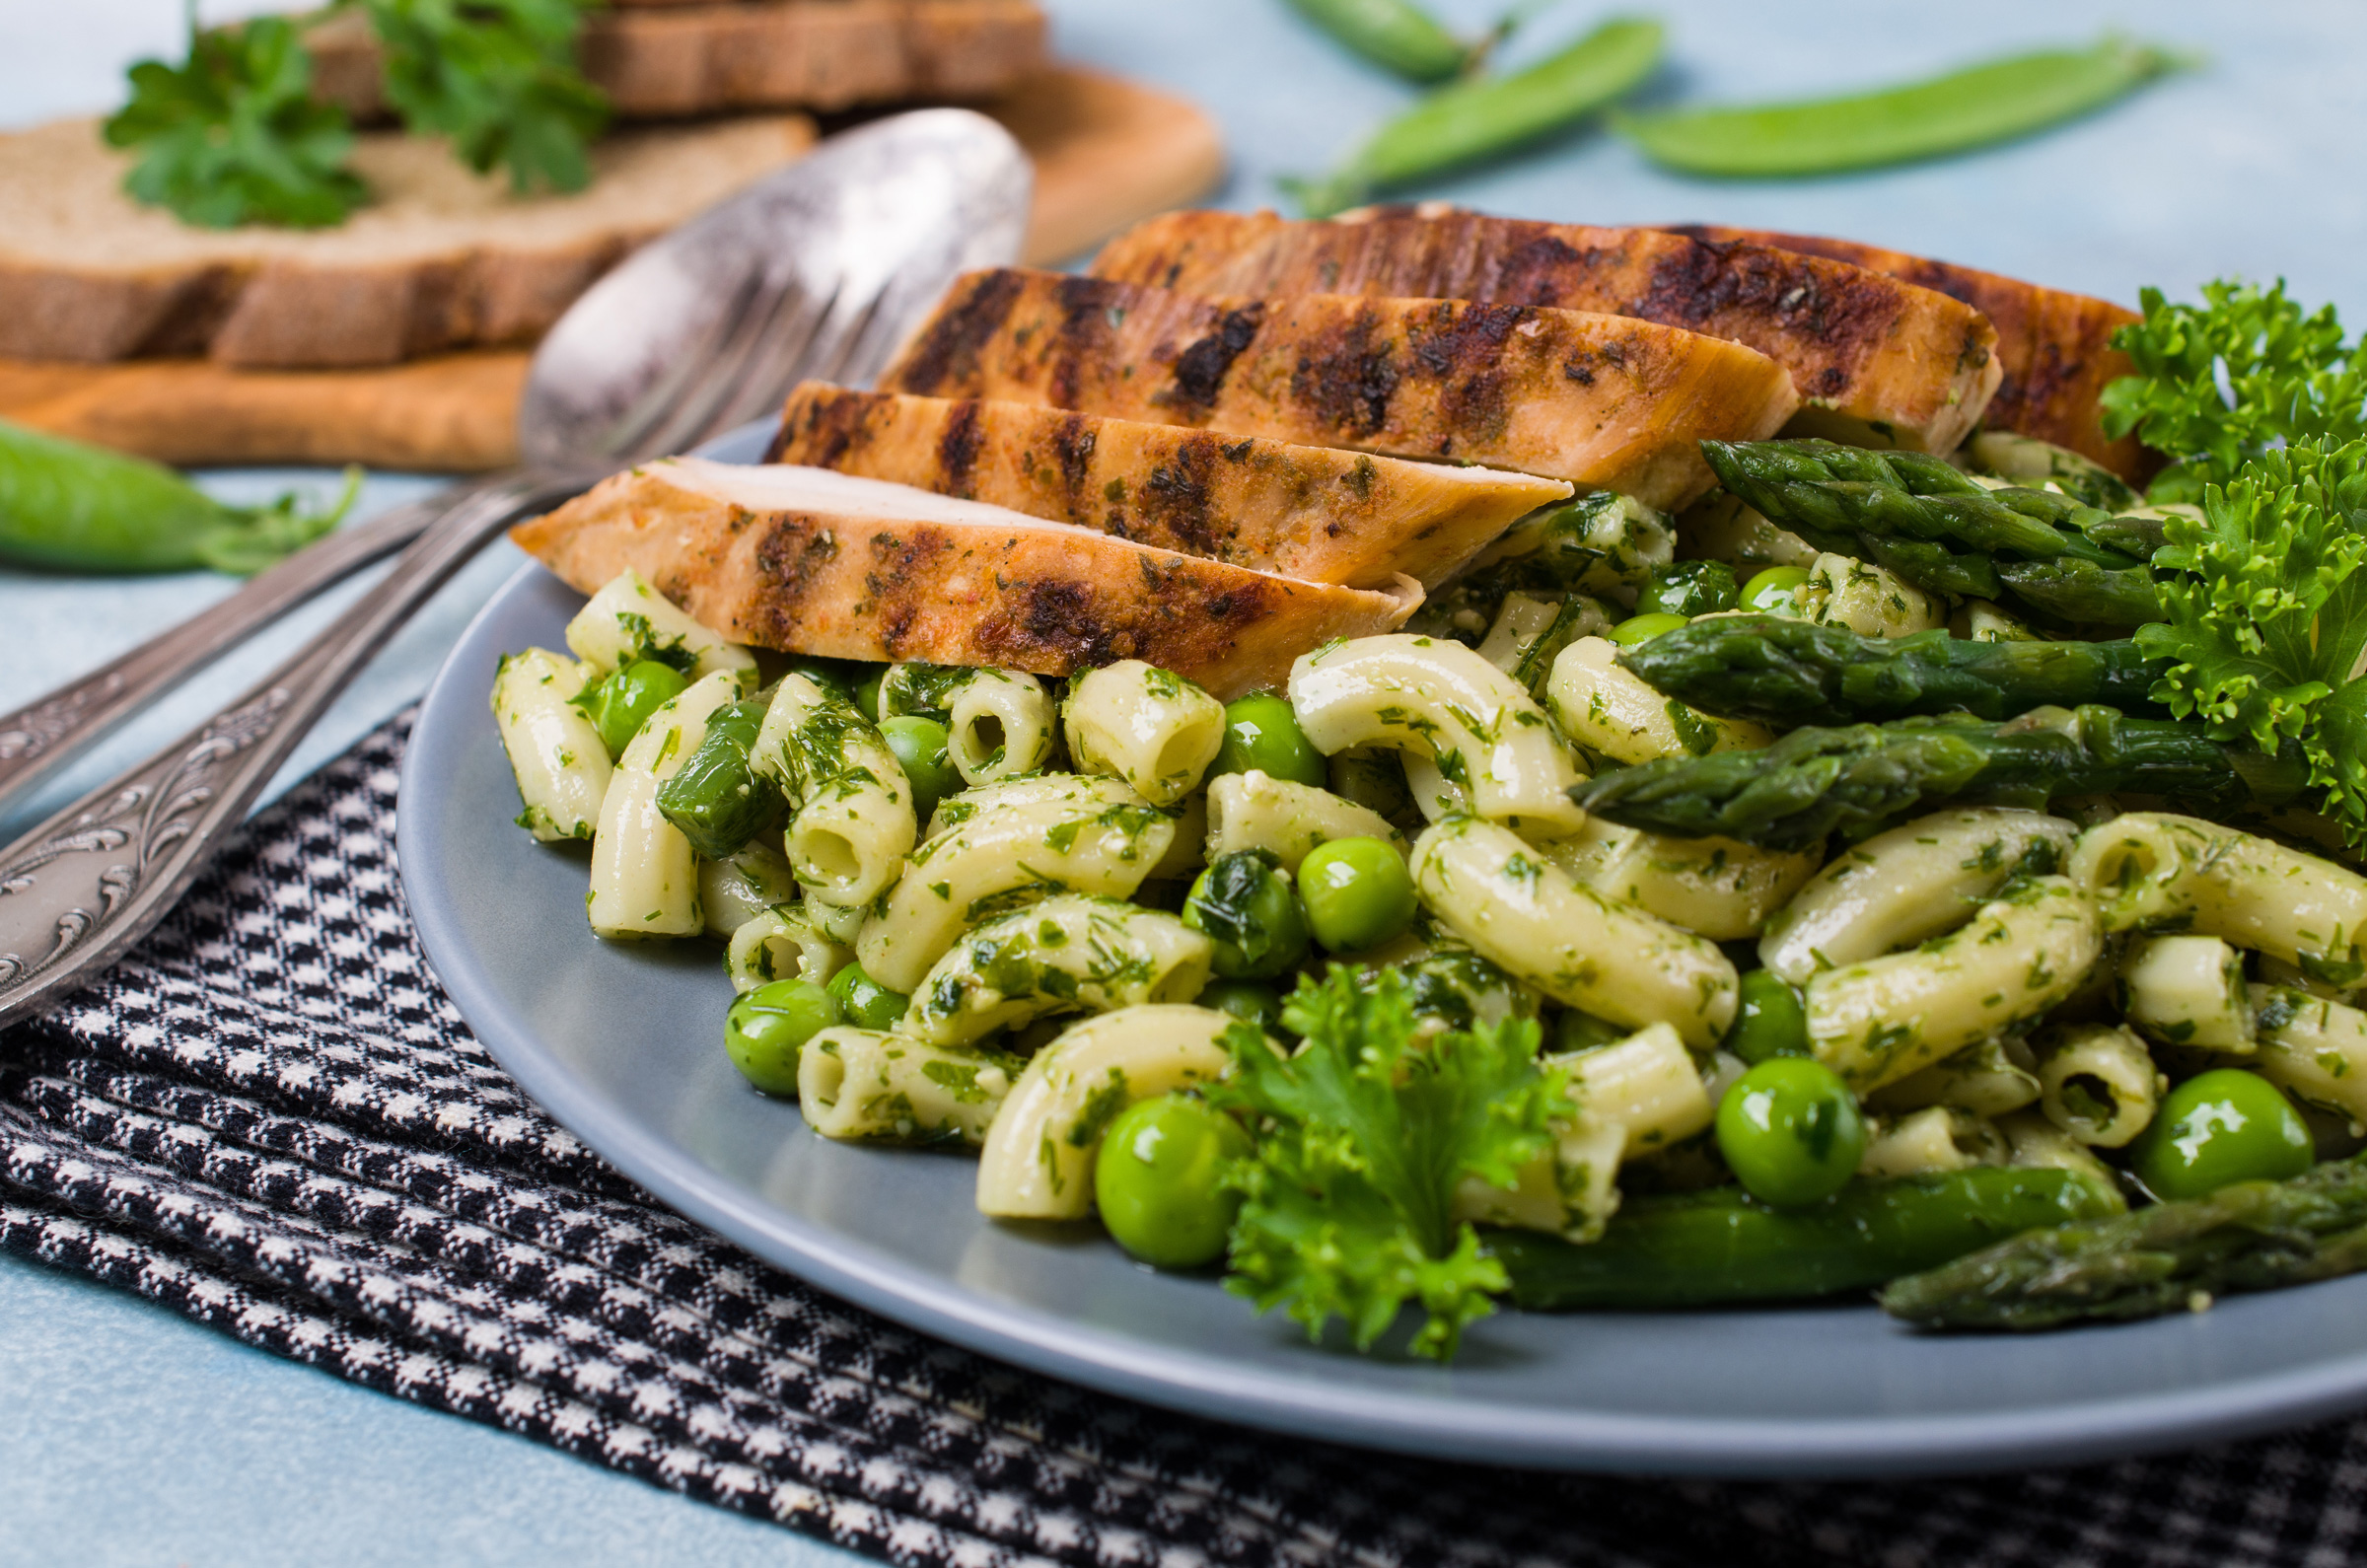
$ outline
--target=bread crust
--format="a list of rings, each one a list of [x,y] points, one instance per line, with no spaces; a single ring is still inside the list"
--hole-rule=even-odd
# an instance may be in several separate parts
[[[1715,241],[1742,241],[1843,261],[1944,294],[1983,313],[1996,325],[2002,380],[1984,414],[1988,426],[2045,440],[2083,454],[2134,483],[2143,484],[2162,463],[2132,436],[2111,441],[2101,427],[2101,392],[2111,381],[2135,371],[2127,356],[2111,347],[2111,335],[2141,317],[2110,302],[1870,245],[1828,238],[1715,226],[1690,226],[1671,231]]]
[[[942,396],[996,398],[1314,446],[1341,447],[1402,458],[1464,461],[1620,491],[1665,508],[1684,504],[1713,483],[1697,445],[1702,438],[1762,439],[1782,427],[1798,400],[1782,368],[1747,347],[1640,321],[1546,308],[1313,294],[1271,299],[1215,299],[1112,280],[1005,269],[968,274],[957,282],[879,383],[883,390]]]
[[[1005,402],[859,392],[809,382],[792,392],[767,462],[815,465],[979,501],[1167,549],[1313,582],[1388,590],[1401,573],[1432,587],[1520,517],[1571,494],[1568,484],[1483,468],[1450,467]]]
[[[1715,244],[1657,229],[1593,227],[1497,218],[1453,208],[1379,207],[1341,220],[1305,223],[1262,213],[1178,212],[1154,217],[1109,243],[1091,267],[1096,276],[1219,296],[1320,293],[1466,299],[1487,304],[1535,305],[1628,317],[1747,345],[1783,365],[1801,397],[1800,428],[1864,443],[1946,453],[1971,431],[1998,382],[1994,331],[1979,314],[1957,301],[1869,270],[1757,246]]]
[[[776,116],[703,127],[628,132],[594,149],[602,178],[583,194],[517,200],[497,178],[473,177],[439,144],[392,134],[361,137],[355,162],[381,198],[336,231],[189,230],[168,213],[136,205],[118,188],[130,159],[102,145],[95,121],[65,121],[0,137],[0,358],[87,362],[202,354],[225,366],[305,369],[379,366],[459,349],[533,341],[589,286],[633,248],[805,152],[815,137],[811,120]]]
[[[1179,672],[1223,698],[1284,681],[1294,657],[1333,637],[1370,635],[1399,626],[1422,597],[1409,579],[1394,594],[1300,582],[896,486],[865,485],[900,512],[777,502],[771,495],[816,469],[756,468],[670,459],[614,476],[555,512],[517,526],[509,536],[572,587],[589,594],[630,565],[707,627],[753,646],[825,657],[1013,668],[1052,677],[1133,657]]]
[[[1033,0],[766,0],[762,3],[663,4],[589,13],[579,45],[582,70],[621,117],[664,118],[730,110],[803,108],[825,111],[916,99],[974,99],[1001,93],[1046,61],[1046,20]],[[363,119],[384,113],[378,46],[363,17],[348,14],[316,26],[306,34],[316,59],[316,92]]]

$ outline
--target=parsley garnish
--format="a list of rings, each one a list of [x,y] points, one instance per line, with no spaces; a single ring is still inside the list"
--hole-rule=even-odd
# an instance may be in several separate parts
[[[384,84],[388,100],[414,133],[448,135],[463,160],[479,173],[504,165],[519,192],[543,185],[562,190],[582,189],[592,178],[586,148],[608,119],[608,101],[576,72],[574,42],[580,20],[579,0],[361,0],[385,51]]]
[[[2166,545],[2153,556],[2165,623],[2139,627],[2134,638],[2147,657],[2176,660],[2153,690],[2180,717],[2199,715],[2222,741],[2247,740],[2265,752],[2294,742],[2310,763],[2312,785],[2328,791],[2327,808],[2355,843],[2367,836],[2367,682],[2351,678],[2367,644],[2367,441],[2336,448],[2305,444],[2252,458],[2235,480],[2203,491],[2204,523],[2174,516],[2165,523]]]
[[[2285,297],[2282,280],[2269,289],[2221,279],[2203,286],[2203,306],[2171,305],[2157,288],[2142,290],[2143,321],[2116,332],[2113,343],[2130,356],[2138,374],[2116,381],[2102,392],[2104,429],[2116,439],[2135,430],[2145,444],[2176,460],[2150,489],[2153,501],[2199,502],[2208,484],[2229,482],[2255,457],[2289,444],[2315,440],[2331,447],[2367,436],[2367,364],[2347,345],[2332,306],[2305,316],[2299,303]]]
[[[1394,970],[1368,975],[1336,965],[1321,983],[1304,976],[1283,1017],[1305,1043],[1294,1055],[1281,1056],[1249,1025],[1228,1033],[1234,1075],[1205,1091],[1212,1103],[1246,1116],[1257,1130],[1257,1149],[1230,1173],[1246,1200],[1231,1237],[1227,1288],[1266,1311],[1281,1305],[1316,1337],[1333,1315],[1345,1318],[1358,1348],[1370,1348],[1408,1301],[1419,1301],[1428,1317],[1410,1345],[1416,1355],[1450,1359],[1465,1324],[1490,1314],[1509,1281],[1500,1262],[1482,1253],[1474,1228],[1452,1217],[1455,1192],[1467,1176],[1511,1187],[1521,1167],[1549,1149],[1548,1117],[1567,1104],[1560,1076],[1540,1067],[1538,1026],[1524,1019],[1419,1038],[1405,980]]]
[[[344,165],[354,143],[343,109],[311,99],[312,62],[291,23],[264,17],[235,28],[197,30],[191,1],[189,57],[180,67],[147,59],[130,67],[131,102],[104,124],[105,139],[114,147],[143,149],[140,160],[125,179],[125,191],[142,203],[166,206],[190,225],[219,229],[257,221],[307,229],[336,225],[367,197],[367,188]]]

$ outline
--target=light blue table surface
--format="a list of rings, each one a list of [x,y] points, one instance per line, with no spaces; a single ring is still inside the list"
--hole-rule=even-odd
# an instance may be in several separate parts
[[[2212,275],[2287,276],[2299,297],[2367,313],[2367,9],[2352,0],[1996,1],[1963,8],[1864,1],[1665,0],[1673,61],[1652,93],[1728,101],[1835,90],[2125,26],[2205,54],[2206,63],[2108,114],[2025,144],[1939,164],[1845,178],[1754,185],[1692,182],[1655,173],[1618,142],[1593,132],[1423,191],[1504,213],[1604,223],[1703,220],[1847,235],[2131,302],[2145,283],[2185,295]],[[476,1425],[425,1411],[256,1353],[134,1299],[0,1256],[0,1563],[570,1563],[837,1564],[849,1554],[690,1502]],[[1407,94],[1314,36],[1275,0],[1046,0],[1064,54],[1181,89],[1219,115],[1235,156],[1225,205],[1274,204],[1274,175],[1321,170]],[[232,585],[208,575],[104,582],[0,570],[0,711],[13,707],[198,609]],[[179,0],[0,0],[0,126],[110,107],[128,59],[176,46]],[[364,675],[290,765],[299,777],[418,694],[466,618],[521,558],[504,543],[473,564]],[[90,758],[34,809],[60,803],[200,720],[359,592],[357,583],[226,661]],[[1564,2],[1536,20],[1514,58],[1590,25],[1595,6]],[[321,473],[224,473],[207,481],[231,497],[329,481]],[[429,480],[381,474],[366,489],[361,514],[424,491]],[[1440,11],[1476,27],[1502,8],[1495,0],[1439,0]],[[249,1],[205,7],[210,20],[263,8]]]

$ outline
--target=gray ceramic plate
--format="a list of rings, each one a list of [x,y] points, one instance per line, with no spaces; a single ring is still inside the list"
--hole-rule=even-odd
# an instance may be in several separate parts
[[[1861,1304],[1781,1311],[1558,1317],[1503,1314],[1473,1328],[1452,1370],[1311,1347],[1289,1321],[1256,1317],[1207,1279],[1163,1276],[1132,1265],[1091,1226],[1015,1228],[986,1222],[972,1208],[973,1163],[958,1157],[830,1144],[809,1133],[793,1105],[749,1090],[718,1046],[729,992],[713,946],[608,947],[593,939],[580,916],[587,862],[579,850],[538,845],[511,823],[518,805],[486,700],[498,655],[534,645],[555,647],[580,597],[530,565],[491,602],[461,640],[428,696],[402,771],[399,853],[404,888],[428,956],[477,1034],[534,1099],[665,1202],[785,1269],[891,1319],[988,1354],[1094,1387],[1221,1419],[1412,1453],[1569,1468],[1768,1475],[1910,1473],[2093,1459],[2248,1433],[2367,1406],[2367,1278],[2234,1300],[2200,1316],[2027,1338],[1934,1338],[1908,1333]]]

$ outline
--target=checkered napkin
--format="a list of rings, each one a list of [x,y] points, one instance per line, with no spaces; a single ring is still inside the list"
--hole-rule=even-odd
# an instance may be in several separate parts
[[[1572,1478],[1382,1457],[1220,1427],[1021,1373],[894,1327],[812,1290],[659,1207],[528,1102],[475,1041],[424,963],[399,900],[394,858],[396,767],[409,723],[399,718],[263,815],[136,956],[47,1020],[0,1036],[0,1245],[130,1290],[254,1345],[396,1396],[523,1434],[589,1461],[893,1561],[920,1564],[1131,1564],[1807,1565],[2339,1565],[2367,1560],[2367,1422],[2171,1459],[1957,1483],[1778,1485]]]

